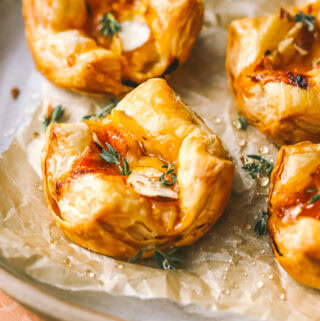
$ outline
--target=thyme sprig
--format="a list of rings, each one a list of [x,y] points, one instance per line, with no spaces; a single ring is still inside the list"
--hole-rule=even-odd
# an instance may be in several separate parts
[[[243,169],[247,171],[248,171],[249,175],[254,179],[259,175],[261,174],[265,175],[269,177],[274,167],[273,163],[272,163],[259,155],[247,155],[247,157],[255,160],[258,162],[248,163],[243,165],[242,168]]]
[[[168,186],[173,186],[177,181],[177,177],[175,173],[174,174],[175,169],[175,165],[173,164],[165,164],[167,165],[163,165],[160,167],[167,169],[167,170],[164,174],[160,176],[159,181],[162,184]],[[172,176],[171,177],[171,180],[168,179],[168,175]]]
[[[114,164],[115,165],[120,169],[121,173],[121,175],[125,176],[129,176],[131,173],[128,162],[127,161],[125,157],[122,157],[123,167],[121,164],[121,158],[120,154],[116,152],[114,148],[108,143],[105,143],[108,149],[109,150],[107,150],[103,148],[101,150],[103,151],[99,155],[102,159],[110,164]]]
[[[268,213],[264,211],[261,211],[261,217],[257,222],[254,229],[255,233],[259,236],[266,235],[268,232]]]
[[[114,109],[117,105],[118,102],[114,99],[113,99],[110,104],[109,104],[101,109],[98,114],[87,115],[82,118],[82,121],[86,120],[90,120],[92,118],[103,118],[107,115],[111,113],[112,109]]]
[[[311,190],[307,190],[307,193],[313,193],[317,192],[316,194],[311,197],[311,198],[308,202],[308,204],[312,204],[320,200],[320,189],[313,189]]]
[[[122,29],[121,24],[117,21],[112,12],[107,12],[103,17],[101,21],[102,25],[101,30],[101,34],[106,37],[108,36],[112,39],[114,35],[114,34],[119,33]]]
[[[43,122],[44,129],[48,129],[47,128],[50,124],[59,122],[59,121],[62,117],[64,115],[65,109],[60,105],[59,105],[53,109],[51,114],[52,115],[48,117],[44,117]]]
[[[179,264],[183,264],[183,261],[174,255],[177,252],[178,248],[173,248],[166,253],[156,248],[154,250],[154,260],[158,267],[165,270],[176,270],[176,265]],[[135,256],[127,261],[130,263],[134,263],[138,261],[142,257],[144,252],[149,250],[151,249],[147,247],[142,249]]]
[[[309,32],[315,31],[314,30],[315,26],[314,25],[315,17],[309,14],[307,15],[305,14],[301,11],[298,12],[293,18],[294,22],[303,22],[308,28]]]

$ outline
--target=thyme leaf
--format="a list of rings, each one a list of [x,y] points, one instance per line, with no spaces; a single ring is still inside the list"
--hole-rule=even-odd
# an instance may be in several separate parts
[[[301,11],[298,12],[293,18],[294,22],[303,22],[308,28],[309,32],[315,31],[314,30],[314,25],[315,17],[309,14],[307,15],[305,14]]]
[[[121,169],[121,174],[124,176],[129,176],[131,173],[128,162],[127,162],[126,158],[123,158],[123,162],[124,166]]]
[[[312,196],[310,200],[309,199],[308,204],[312,204],[320,200],[320,190],[318,189],[314,189],[310,190],[307,190],[307,193],[313,193],[317,192],[316,194]]]
[[[141,259],[142,256],[144,252],[148,250],[148,248],[142,248],[136,255],[128,260],[129,263],[134,263]]]
[[[254,229],[255,233],[259,236],[266,235],[268,232],[268,223],[267,225],[268,217],[268,213],[264,211],[261,212],[261,217],[257,222]]]
[[[240,124],[240,128],[241,130],[246,131],[246,130],[248,127],[248,120],[244,117],[240,115],[239,114],[238,120]]]
[[[59,121],[62,117],[64,115],[65,109],[60,105],[59,105],[53,109],[51,115],[52,116],[46,117],[43,119],[43,123],[44,129],[48,129],[47,128],[50,124],[59,122]]]
[[[114,164],[115,165],[120,169],[121,173],[121,175],[125,176],[129,176],[131,173],[128,162],[127,161],[125,157],[122,158],[123,163],[123,167],[121,164],[121,158],[120,154],[116,152],[114,148],[108,143],[105,143],[108,149],[109,150],[107,150],[103,148],[101,150],[103,151],[99,155],[103,160],[110,164]]]
[[[159,181],[162,184],[168,186],[173,186],[177,181],[177,177],[175,173],[174,174],[175,169],[175,165],[173,164],[166,164],[168,165],[164,165],[160,167],[168,169],[167,170],[167,172],[160,176]],[[171,180],[170,180],[166,177],[169,175],[171,176]]]
[[[90,115],[87,115],[82,118],[82,121],[86,120],[90,120],[92,118],[102,118],[106,117],[106,115],[110,114],[111,111],[116,107],[118,102],[114,99],[113,99],[110,104],[109,104],[101,109],[99,113]]]
[[[116,19],[113,14],[112,12],[107,12],[103,17],[101,21],[102,22],[101,33],[102,35],[106,37],[108,36],[112,39],[114,35],[114,34],[118,33],[122,30],[121,25]]]
[[[176,251],[178,249],[174,249],[167,253],[165,253],[159,250],[160,249],[155,249],[155,255],[154,257],[155,261],[160,268],[166,270],[176,270],[176,264],[181,264],[183,263],[182,260],[177,257],[176,257],[173,255]]]
[[[91,118],[95,116],[96,115],[87,115],[83,117],[82,120],[82,121],[86,120],[90,120]]]
[[[274,165],[269,161],[265,159],[259,155],[247,155],[247,157],[255,160],[258,162],[248,163],[243,165],[242,168],[243,169],[247,171],[248,171],[249,175],[254,179],[260,174],[266,175],[266,176],[270,177],[270,175],[273,169]]]

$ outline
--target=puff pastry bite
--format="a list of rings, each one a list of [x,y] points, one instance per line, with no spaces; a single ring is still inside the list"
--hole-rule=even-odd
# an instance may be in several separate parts
[[[294,278],[305,285],[320,289],[320,145],[306,142],[294,145],[282,147],[275,165],[271,178],[271,185],[269,199],[269,212],[270,216],[268,224],[270,233],[273,241],[273,246],[276,257],[285,270]]]
[[[316,144],[320,142],[320,86],[320,30],[319,26],[320,12],[320,1],[312,1],[307,4],[303,4],[288,11],[281,9],[279,13],[267,17],[236,20],[230,25],[228,41],[226,65],[229,77],[230,85],[236,99],[240,112],[265,135],[269,137],[278,145],[295,143],[308,140]]]
[[[24,0],[24,14],[27,40],[39,71],[51,81],[57,85],[69,89],[91,93],[103,93],[108,92],[117,95],[124,92],[150,78],[166,75],[185,62],[201,28],[203,19],[203,7],[202,0]]]
[[[144,252],[144,258],[153,255],[153,248],[165,249],[189,245],[197,240],[209,230],[223,212],[230,195],[234,169],[232,162],[228,160],[219,138],[213,134],[200,118],[187,107],[163,79],[152,79],[141,85],[126,96],[106,118],[86,121],[82,123],[68,124],[53,124],[48,127],[46,134],[46,144],[43,152],[42,167],[45,191],[50,210],[67,236],[76,243],[90,250],[119,258],[132,258],[140,249],[150,247],[149,251]],[[119,161],[116,165],[102,158],[103,149],[111,151]]]

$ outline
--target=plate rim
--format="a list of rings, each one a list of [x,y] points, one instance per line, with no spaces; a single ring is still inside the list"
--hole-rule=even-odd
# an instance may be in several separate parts
[[[65,321],[73,320],[82,321],[92,320],[99,321],[124,321],[126,320],[105,313],[101,313],[72,303],[57,297],[38,287],[30,281],[25,280],[7,271],[4,267],[0,266],[0,279],[1,289],[10,296],[22,304],[32,309],[45,315]]]

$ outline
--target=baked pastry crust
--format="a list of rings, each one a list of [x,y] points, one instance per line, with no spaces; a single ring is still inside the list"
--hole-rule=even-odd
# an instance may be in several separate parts
[[[296,143],[308,140],[316,143],[320,143],[320,113],[318,108],[320,101],[320,89],[319,85],[320,75],[319,69],[320,47],[319,35],[320,1],[310,1],[288,11],[281,9],[280,13],[260,18],[247,18],[233,21],[229,28],[226,67],[228,72],[230,85],[240,111],[244,116],[264,134],[269,137],[278,145]],[[302,22],[295,22],[295,15],[301,10],[306,15],[310,15],[315,17],[313,28]]]
[[[318,193],[316,189],[320,189],[320,145],[313,144],[309,142],[305,142],[290,146],[283,146],[280,150],[271,179],[271,184],[269,198],[269,212],[270,216],[268,224],[269,228],[269,232],[273,241],[273,247],[276,258],[282,266],[293,278],[302,283],[309,286],[320,289],[320,200],[310,203],[311,199]]]
[[[79,0],[23,0],[23,7],[26,31],[26,37],[39,71],[52,82],[59,86],[69,89],[90,93],[112,93],[116,95],[132,89],[131,87],[143,82],[148,79],[166,74],[185,62],[189,55],[202,25],[203,17],[203,0]],[[118,21],[135,21],[147,25],[151,32],[149,40],[140,47],[130,51],[124,51],[118,34],[114,34],[112,38],[101,34],[102,20],[103,15],[108,12],[112,12]]]
[[[221,215],[229,200],[233,178],[234,166],[228,159],[220,141],[196,114],[189,109],[163,79],[153,79],[144,83],[127,95],[107,117],[74,124],[53,124],[48,127],[46,134],[46,143],[42,157],[42,169],[45,192],[50,211],[54,216],[58,224],[69,238],[76,243],[90,250],[118,258],[131,258],[142,248],[150,247],[149,251],[144,252],[144,258],[153,255],[153,247],[165,249],[190,245],[207,232]],[[107,141],[117,152],[128,161],[131,173],[129,176],[122,176],[118,168],[102,160],[100,156],[98,144],[104,146]],[[159,177],[165,170],[160,166],[173,163],[178,182],[172,186],[164,186],[159,183]]]

